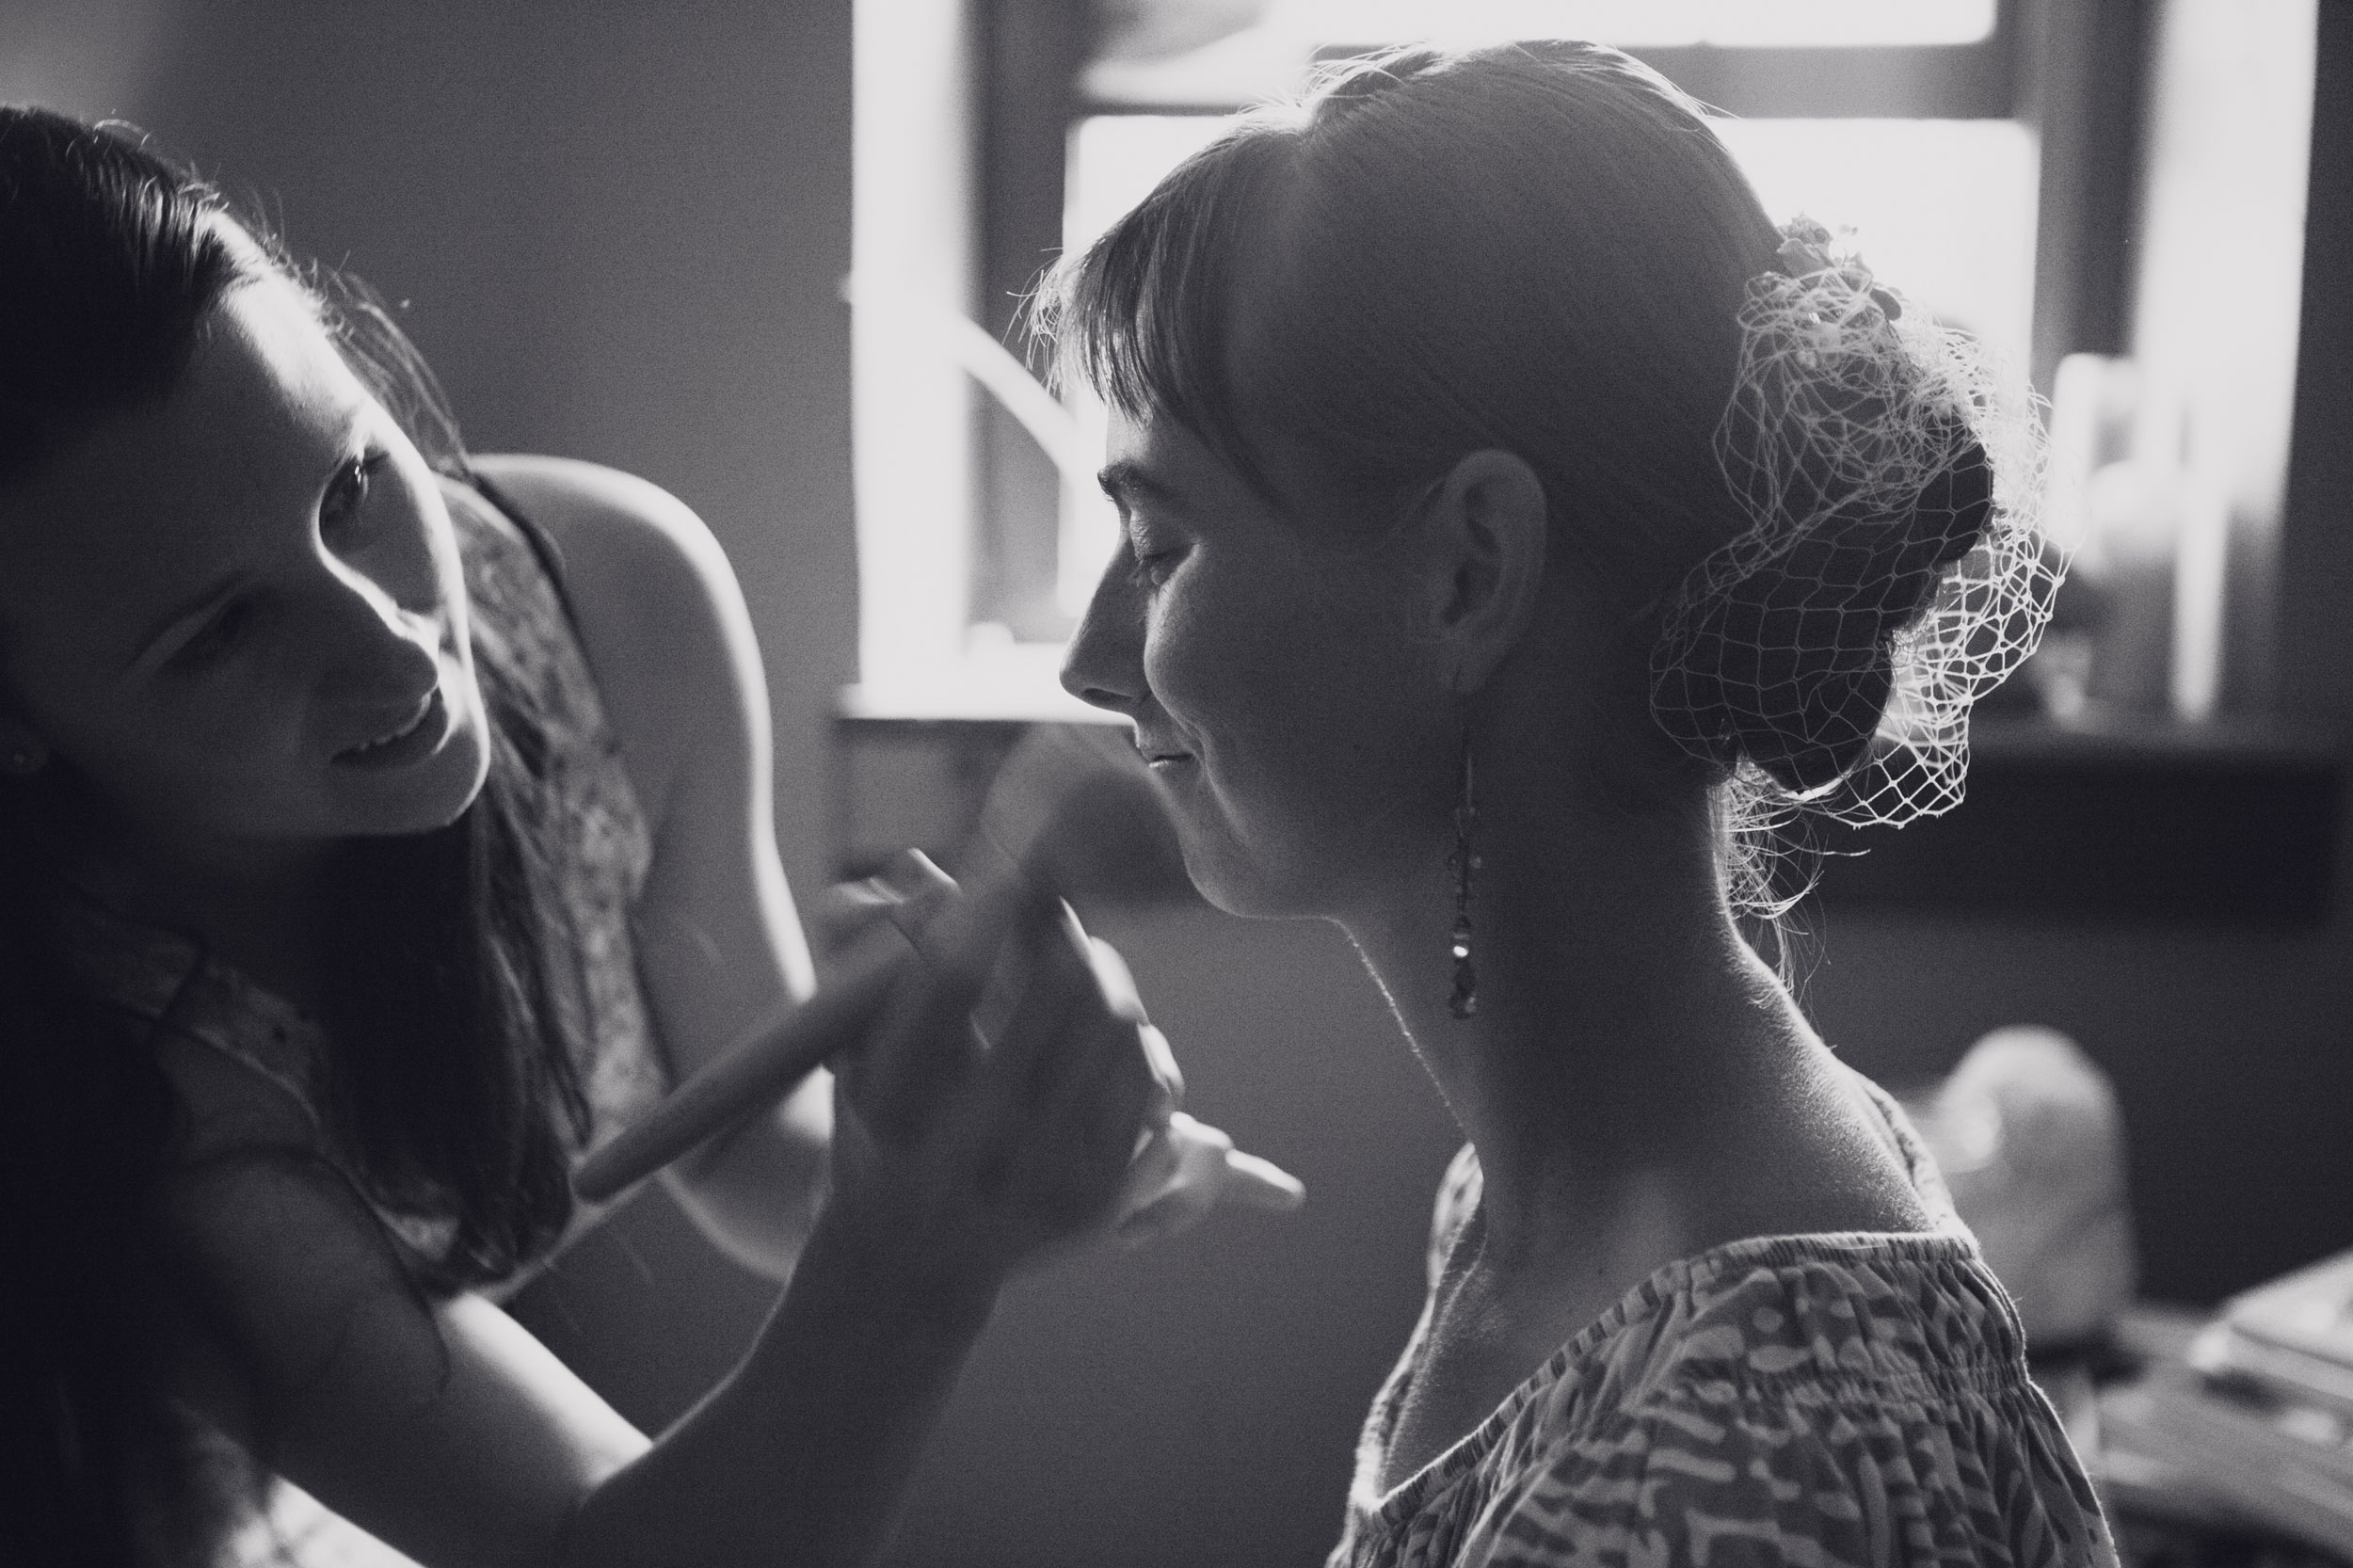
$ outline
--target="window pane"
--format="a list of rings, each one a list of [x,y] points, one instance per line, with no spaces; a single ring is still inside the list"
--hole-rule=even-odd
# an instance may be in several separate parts
[[[1270,20],[1334,44],[1426,40],[1462,45],[1537,37],[1594,39],[1628,48],[1718,44],[1731,46],[1855,46],[1970,43],[1989,36],[1993,24],[1994,0],[1275,0]]]
[[[1801,212],[1836,231],[1852,228],[1860,255],[1880,276],[1940,320],[1977,335],[2011,374],[2023,379],[2028,364],[2038,177],[2038,145],[2031,130],[2013,120],[1727,120],[1716,125],[1775,221],[1785,222]]]
[[[1297,92],[1305,85],[1318,52],[1424,40],[1463,48],[1529,38],[1587,39],[1635,50],[1711,45],[1752,48],[1957,46],[1981,42],[1994,32],[1996,0],[1272,0],[1258,24],[1173,56],[1147,46],[1128,55],[1112,39],[1111,56],[1090,67],[1083,81],[1086,96],[1101,104],[1240,105]]]

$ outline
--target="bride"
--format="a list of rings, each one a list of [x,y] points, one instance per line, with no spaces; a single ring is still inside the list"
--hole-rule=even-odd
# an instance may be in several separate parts
[[[1767,832],[1800,812],[1893,822],[1958,803],[1969,700],[2024,657],[2049,596],[2013,431],[1958,337],[1919,317],[1811,224],[1776,230],[1696,104],[1641,65],[1599,46],[1542,41],[1458,54],[1414,48],[1337,70],[1300,105],[1259,113],[1182,167],[1052,283],[1042,324],[1114,413],[1105,483],[1127,530],[1066,659],[1065,686],[1131,720],[1204,893],[1238,915],[1333,920],[1350,934],[1469,1142],[1439,1196],[1427,1309],[1366,1426],[1336,1564],[2099,1562],[2115,1552],[2083,1470],[2026,1372],[2017,1319],[1893,1102],[1830,1051],[1738,923],[1770,908]]]

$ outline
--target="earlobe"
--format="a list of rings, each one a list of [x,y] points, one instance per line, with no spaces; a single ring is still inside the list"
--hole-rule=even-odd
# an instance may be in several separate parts
[[[1542,481],[1526,459],[1498,449],[1486,449],[1461,458],[1443,483],[1433,504],[1445,546],[1447,582],[1437,630],[1449,651],[1449,683],[1461,696],[1479,690],[1526,633],[1539,600],[1547,556],[1549,518]]]

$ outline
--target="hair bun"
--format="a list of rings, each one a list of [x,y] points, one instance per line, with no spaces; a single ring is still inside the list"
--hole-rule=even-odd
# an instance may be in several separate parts
[[[1735,770],[1753,765],[1752,791],[1768,807],[1805,802],[1852,824],[1899,823],[1947,808],[1961,798],[1969,705],[2030,652],[2047,617],[2057,573],[2025,515],[2036,490],[2037,426],[2017,415],[1966,341],[1904,310],[1851,259],[1755,277],[1741,309],[1742,359],[1715,444],[1729,493],[1750,526],[1694,568],[1666,612],[1653,656],[1653,715],[1686,750]],[[1873,748],[1891,703],[1902,716],[1884,758]],[[2009,452],[2001,476],[2012,488],[1996,501],[1997,453]],[[1826,238],[1801,223],[1797,237]]]
[[[1684,668],[1703,677],[1718,739],[1708,749],[1721,761],[1753,760],[1789,793],[1805,798],[1838,783],[1865,760],[1893,689],[1894,640],[1929,605],[1945,568],[1974,548],[1992,517],[1991,470],[1982,448],[1970,440],[1952,464],[1936,472],[1908,513],[1862,517],[1846,507],[1820,520],[1769,564],[1727,585],[1693,626]]]

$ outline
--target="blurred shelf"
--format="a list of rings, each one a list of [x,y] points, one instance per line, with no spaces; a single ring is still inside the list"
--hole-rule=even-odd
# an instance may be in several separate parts
[[[2345,756],[2333,738],[2277,724],[2234,722],[2192,726],[2143,721],[2066,727],[2015,718],[1980,718],[1975,728],[1966,801],[1958,811],[1898,830],[1822,828],[1819,896],[1826,908],[2082,924],[2182,925],[2291,931],[2325,925],[2335,899]],[[861,874],[907,844],[943,855],[964,840],[996,768],[1028,727],[1016,720],[841,716],[837,721],[834,805],[836,866]]]
[[[2071,726],[2015,719],[1988,720],[1975,727],[1966,802],[1958,811],[1901,829],[1825,830],[1819,895],[1827,908],[1877,908],[2075,923],[2168,924],[2293,930],[2325,925],[2333,904],[2345,762],[2334,738],[2273,723],[2233,721],[2192,726],[2149,720]]]

